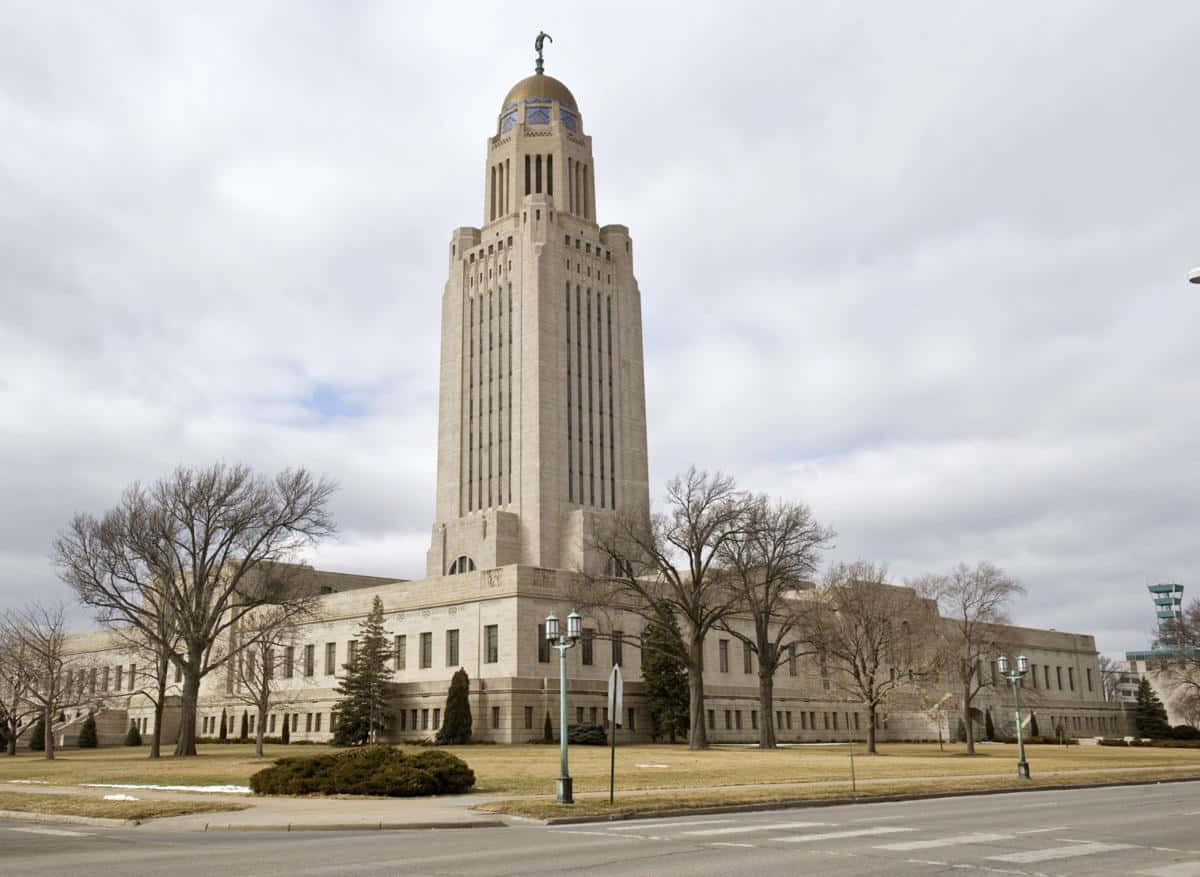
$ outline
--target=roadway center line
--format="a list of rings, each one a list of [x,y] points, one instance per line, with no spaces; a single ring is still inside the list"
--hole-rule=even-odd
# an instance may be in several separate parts
[[[89,833],[62,829],[44,828],[22,827],[9,827],[11,831],[55,836],[72,837],[85,837],[92,835]]]
[[[826,840],[831,840],[914,831],[916,829],[905,827],[883,826],[878,827],[830,832],[780,838],[776,839],[783,842],[801,843]]]
[[[1127,844],[1083,843],[1076,843],[1071,846],[1049,848],[987,857],[989,861],[997,861],[1018,864],[1029,864],[1052,860],[1070,858],[1135,848],[1135,845]]]
[[[972,833],[935,839],[901,842],[876,846],[875,849],[902,852],[907,852],[951,846],[988,843],[1012,839],[1013,835],[986,833]]]
[[[680,832],[680,836],[707,836],[722,835],[805,828],[825,826],[829,823],[815,822],[793,822],[789,823],[780,823],[758,824],[754,825]]]

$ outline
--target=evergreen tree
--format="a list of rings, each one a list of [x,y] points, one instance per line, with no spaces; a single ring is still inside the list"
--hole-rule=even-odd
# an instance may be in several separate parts
[[[992,717],[989,708],[985,712],[985,740],[995,740],[995,731]]]
[[[445,707],[443,723],[436,736],[436,742],[440,745],[457,745],[470,743],[472,734],[472,718],[469,702],[469,677],[465,670],[461,668],[452,676]]]
[[[290,744],[290,719],[289,714],[284,713],[282,727],[281,740],[283,744]]]
[[[337,691],[342,697],[334,708],[336,725],[333,742],[337,745],[357,745],[377,741],[379,734],[387,732],[393,717],[388,707],[387,686],[392,677],[390,635],[383,625],[383,601],[376,595],[371,611],[360,625],[356,649],[351,661],[343,665],[344,676],[339,680]]]
[[[1031,736],[1036,737],[1040,736],[1037,720],[1036,713],[1031,713],[1029,727]]]
[[[546,711],[543,729],[543,743],[554,743],[554,738],[553,725],[549,711]]]
[[[142,746],[142,740],[139,729],[136,722],[132,720],[124,741],[124,745],[133,747]]]
[[[87,717],[81,727],[78,739],[78,744],[79,748],[96,748],[98,744],[97,728],[93,713],[89,712]]]
[[[1147,679],[1143,678],[1139,684],[1135,714],[1136,729],[1139,736],[1151,738],[1166,738],[1171,736],[1171,730],[1163,705]]]
[[[45,751],[45,725],[43,716],[39,714],[30,732],[29,747],[31,751]]]
[[[223,708],[220,720],[218,735],[218,740],[223,743],[228,741],[228,725],[226,712]]]
[[[642,658],[643,683],[651,725],[651,737],[656,741],[665,736],[674,744],[678,736],[687,736],[689,729],[689,689],[685,663],[676,651],[682,640],[677,624],[672,617],[670,629],[658,623],[652,623],[647,628]]]
[[[241,718],[239,738],[239,742],[244,743],[248,741],[249,732],[248,731],[248,713],[244,710]]]

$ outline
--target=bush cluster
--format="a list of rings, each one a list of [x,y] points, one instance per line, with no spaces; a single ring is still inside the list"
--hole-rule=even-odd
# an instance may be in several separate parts
[[[568,740],[569,744],[588,745],[607,745],[607,738],[605,730],[601,725],[593,724],[568,725]]]
[[[443,751],[429,750],[410,755],[386,745],[372,745],[348,751],[308,758],[289,757],[277,760],[274,765],[251,776],[250,787],[258,795],[281,795],[342,794],[406,797],[464,793],[475,784],[475,774],[462,759]]]

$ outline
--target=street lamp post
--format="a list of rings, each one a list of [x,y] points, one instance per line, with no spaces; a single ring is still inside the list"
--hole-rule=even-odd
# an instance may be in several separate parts
[[[1200,266],[1192,269],[1189,275],[1189,281],[1194,284],[1200,284]]]
[[[1002,655],[997,660],[997,665],[1001,675],[1011,683],[1013,689],[1016,719],[1016,731],[1019,750],[1018,775],[1019,779],[1030,779],[1030,772],[1024,749],[1019,693],[1019,683],[1027,675],[1029,668],[1028,659],[1023,655],[1018,656],[1016,669],[1011,672],[1008,658]]]
[[[577,643],[581,635],[581,616],[573,609],[567,618],[567,629],[564,635],[560,635],[558,617],[552,613],[547,616],[545,623],[545,633],[547,641],[560,652],[560,775],[557,780],[557,789],[556,802],[560,804],[573,804],[572,787],[573,783],[568,770],[568,716],[567,693],[567,671],[566,652]]]

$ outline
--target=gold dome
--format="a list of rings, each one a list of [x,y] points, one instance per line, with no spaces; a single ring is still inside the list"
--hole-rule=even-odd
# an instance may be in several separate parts
[[[544,98],[553,100],[570,109],[578,111],[575,100],[569,89],[557,79],[543,74],[535,74],[520,81],[509,91],[502,104],[502,109],[518,104],[527,99]]]

